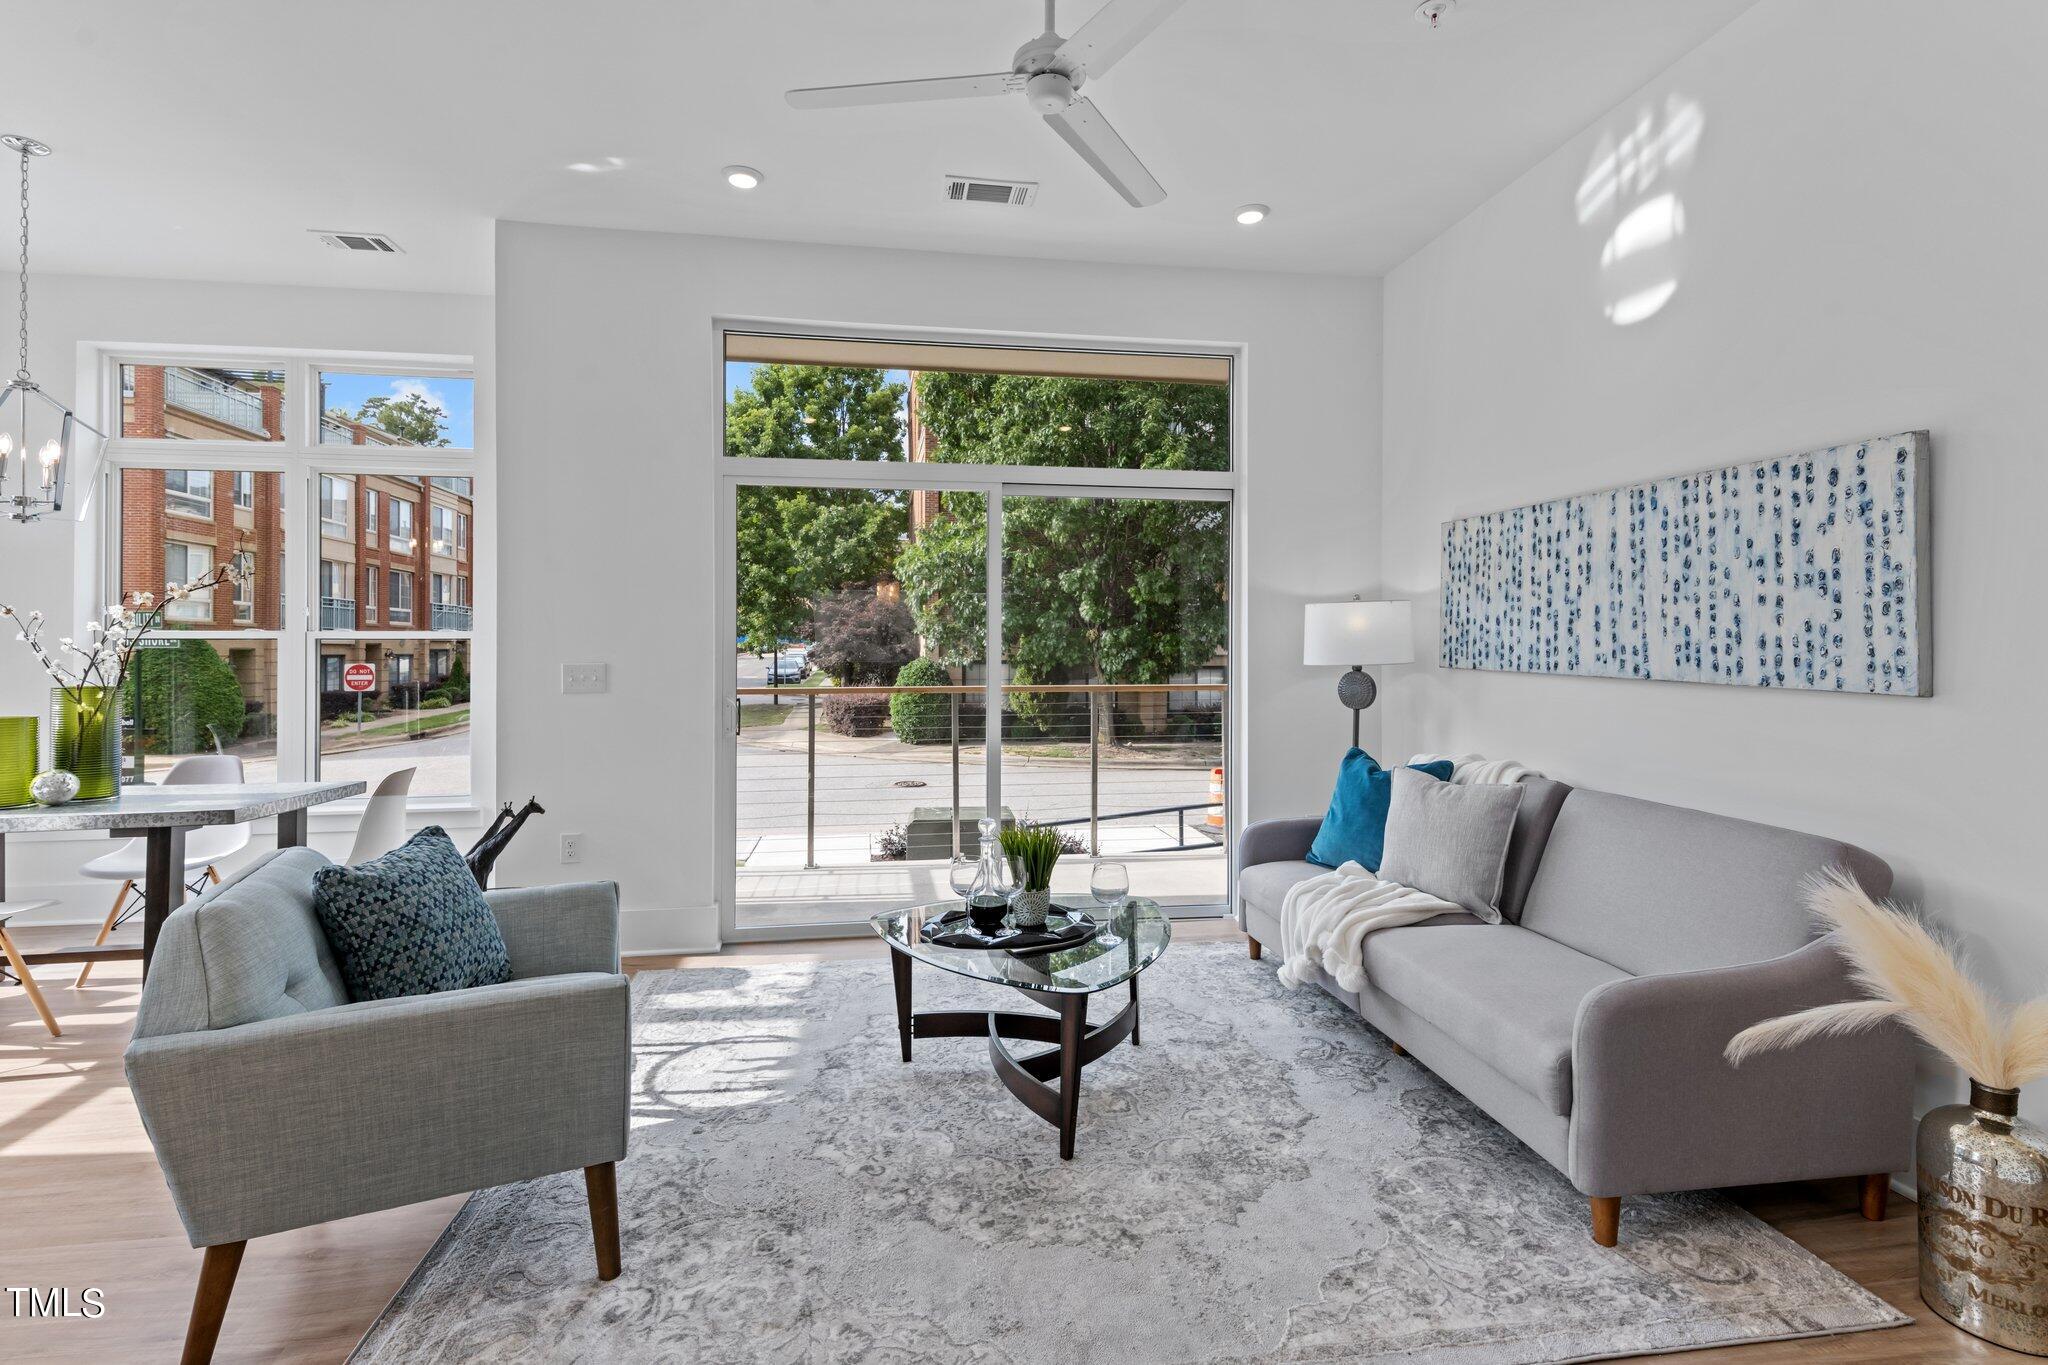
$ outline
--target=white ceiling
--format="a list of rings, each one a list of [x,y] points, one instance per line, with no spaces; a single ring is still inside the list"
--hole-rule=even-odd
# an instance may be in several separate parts
[[[0,123],[57,148],[32,174],[37,270],[489,293],[495,218],[1062,258],[1381,274],[1753,3],[1749,0],[1465,0],[1437,33],[1412,20],[1413,0],[1192,0],[1087,93],[1166,186],[1169,199],[1150,209],[1129,209],[1015,97],[816,113],[787,108],[784,87],[995,71],[1041,26],[1039,0],[365,0],[340,5],[229,0],[11,0]],[[1041,181],[1038,204],[1022,210],[943,203],[939,178],[947,172]],[[307,229],[373,230],[394,235],[407,255],[365,258],[322,246]],[[717,172],[729,161],[759,166],[767,182],[749,195],[728,190]],[[1247,200],[1274,207],[1259,229],[1237,227],[1230,211]],[[1071,34],[1099,0],[1062,0],[1059,30]]]

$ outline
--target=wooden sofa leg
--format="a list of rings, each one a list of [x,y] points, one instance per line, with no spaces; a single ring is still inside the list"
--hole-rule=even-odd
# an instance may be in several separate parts
[[[1890,1180],[1889,1173],[1867,1174],[1862,1177],[1861,1200],[1861,1210],[1864,1218],[1873,1221],[1884,1221],[1887,1215]]]
[[[1601,1247],[1615,1247],[1618,1243],[1618,1236],[1621,1201],[1619,1197],[1591,1197],[1590,1202],[1593,1241]]]
[[[587,1196],[594,1240],[599,1279],[609,1281],[621,1274],[621,1260],[615,1164],[608,1162],[584,1167]]]
[[[1258,939],[1247,936],[1247,940],[1250,960],[1256,960],[1262,959],[1262,946]]]
[[[212,1359],[237,1274],[247,1243],[239,1241],[206,1247],[181,1358],[182,1365],[206,1365]]]

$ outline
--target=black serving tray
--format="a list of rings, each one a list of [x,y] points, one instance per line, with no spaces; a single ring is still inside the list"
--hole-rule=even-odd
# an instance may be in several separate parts
[[[1044,928],[1020,929],[1005,923],[987,935],[974,927],[965,907],[925,924],[922,934],[924,941],[940,946],[971,949],[998,949],[1020,955],[1036,955],[1078,947],[1094,939],[1102,926],[1085,914],[1072,908],[1054,905]]]

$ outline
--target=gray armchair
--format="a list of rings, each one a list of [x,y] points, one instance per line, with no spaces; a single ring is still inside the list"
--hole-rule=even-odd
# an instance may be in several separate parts
[[[600,1279],[611,1279],[620,1269],[614,1163],[626,1155],[630,1064],[629,989],[619,970],[616,887],[594,884],[486,893],[508,947],[514,979],[499,986],[351,1004],[312,907],[313,873],[327,861],[311,849],[283,849],[166,919],[154,953],[125,1065],[131,1088],[190,1241],[206,1252],[185,1344],[185,1362],[210,1360],[247,1239],[311,1224],[578,1168],[585,1172]]]

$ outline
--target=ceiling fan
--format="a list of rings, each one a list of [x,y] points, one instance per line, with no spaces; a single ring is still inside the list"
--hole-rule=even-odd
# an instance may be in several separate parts
[[[1167,193],[1091,102],[1074,94],[1086,79],[1101,76],[1177,9],[1185,0],[1110,0],[1070,38],[1063,38],[1055,31],[1054,0],[1045,0],[1045,31],[1016,50],[1010,70],[976,75],[795,89],[787,92],[787,103],[796,108],[823,108],[989,96],[1019,92],[1056,132],[1131,205],[1142,208],[1163,200]]]

